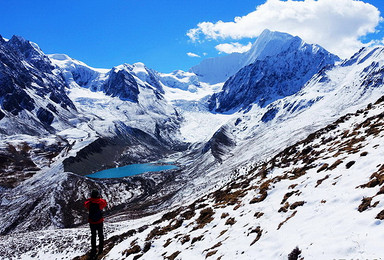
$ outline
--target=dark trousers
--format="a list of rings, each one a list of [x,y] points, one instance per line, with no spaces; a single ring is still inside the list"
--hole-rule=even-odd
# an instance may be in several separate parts
[[[91,234],[91,252],[95,253],[96,251],[96,232],[98,233],[99,241],[99,252],[100,254],[103,250],[104,240],[103,227],[103,223],[99,223],[101,224],[90,224]]]

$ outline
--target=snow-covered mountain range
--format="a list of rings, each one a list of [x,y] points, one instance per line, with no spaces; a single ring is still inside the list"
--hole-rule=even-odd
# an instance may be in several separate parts
[[[157,72],[140,63],[119,65],[111,69],[96,69],[63,54],[45,55],[37,45],[17,36],[7,40],[0,38],[0,232],[7,244],[13,244],[19,232],[29,232],[18,243],[18,256],[71,257],[86,253],[86,248],[79,243],[86,238],[79,236],[76,242],[66,241],[72,249],[63,249],[50,231],[32,233],[56,228],[73,228],[60,231],[70,237],[83,230],[86,214],[81,205],[91,189],[99,188],[110,203],[107,212],[110,239],[104,259],[118,259],[122,256],[132,259],[142,254],[149,259],[204,259],[211,256],[227,259],[238,257],[242,259],[283,259],[298,245],[305,259],[314,259],[318,256],[333,257],[378,257],[372,250],[379,248],[367,244],[362,248],[364,238],[374,242],[376,228],[380,223],[380,191],[370,192],[381,188],[380,148],[382,117],[382,100],[376,101],[383,95],[384,47],[379,46],[362,49],[351,58],[343,61],[319,46],[307,44],[299,38],[283,33],[265,30],[247,53],[229,55],[204,61],[187,72],[177,71],[168,74]],[[358,223],[375,224],[357,230],[355,236],[342,231],[330,238],[325,231],[320,234],[329,239],[355,239],[361,248],[345,243],[326,252],[321,249],[323,244],[310,235],[321,228],[312,214],[322,209],[322,217],[339,207],[342,199],[348,201],[348,213],[356,217],[341,225],[341,213],[325,219],[322,223],[347,230]],[[99,170],[134,163],[161,160],[175,162],[180,168],[166,173],[146,174],[127,178],[93,180],[83,175]],[[25,246],[37,234],[48,241],[41,254]],[[12,257],[13,249],[3,249],[0,255]],[[353,197],[327,194],[352,194],[351,189],[360,191]],[[280,237],[283,229],[289,234],[296,233],[285,240]],[[311,196],[319,185],[321,190],[320,196]],[[361,205],[361,212],[368,210],[371,214],[359,214]],[[377,178],[378,184],[367,184]],[[298,223],[307,223],[299,230]],[[274,248],[269,241],[278,241]]]

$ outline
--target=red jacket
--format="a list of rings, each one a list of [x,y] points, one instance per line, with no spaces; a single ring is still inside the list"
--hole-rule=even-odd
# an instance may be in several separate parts
[[[89,198],[84,202],[84,206],[89,210],[90,203],[97,203],[99,205],[99,209],[101,210],[107,206],[107,201],[101,198]],[[88,219],[88,222],[91,224],[99,224],[103,222],[104,220],[104,218],[101,218],[99,221],[95,222]]]

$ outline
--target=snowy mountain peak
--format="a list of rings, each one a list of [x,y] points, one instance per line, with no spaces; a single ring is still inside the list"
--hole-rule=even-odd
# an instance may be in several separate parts
[[[16,45],[20,45],[29,44],[29,41],[28,41],[22,37],[17,35],[13,35],[9,42],[12,44]]]
[[[344,61],[343,66],[347,66],[351,64],[356,63],[360,64],[372,59],[377,60],[384,58],[384,46],[377,46],[373,47],[365,47],[361,49],[348,60]]]
[[[11,39],[8,42],[7,40],[8,45],[9,45],[25,54],[25,53],[29,52],[32,57],[33,53],[34,55],[38,55],[45,56],[45,55],[37,44],[27,40],[20,36],[14,35],[13,35]]]
[[[244,67],[226,81],[221,92],[215,94],[211,97],[209,108],[217,112],[235,112],[240,109],[248,109],[253,103],[263,107],[278,99],[291,95],[299,91],[312,76],[319,72],[322,68],[334,64],[339,58],[317,45],[307,44],[298,37],[294,37],[288,34],[265,31],[262,36],[256,42],[248,57],[248,62],[253,62],[249,65]]]
[[[262,33],[257,39],[254,43],[251,48],[247,53],[248,58],[246,63],[250,64],[251,63],[258,59],[263,59],[269,56],[273,56],[286,50],[293,42],[300,43],[304,43],[299,37],[295,37],[289,34],[280,32],[276,32],[265,29]]]
[[[211,58],[204,60],[198,65],[191,68],[190,71],[198,75],[201,81],[213,84],[221,82],[225,82],[228,78],[232,76],[242,68],[258,60],[264,60],[268,57],[277,55],[285,52],[289,49],[307,49],[314,53],[324,49],[317,45],[305,43],[301,38],[285,33],[273,31],[265,29],[262,33],[256,40],[249,51],[242,53],[235,53],[215,58]]]
[[[6,42],[7,40],[0,35],[0,43]]]

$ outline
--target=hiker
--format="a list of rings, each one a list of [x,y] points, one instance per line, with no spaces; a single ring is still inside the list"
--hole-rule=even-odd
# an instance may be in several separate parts
[[[91,193],[91,197],[84,202],[84,206],[88,209],[89,213],[88,221],[90,225],[91,233],[91,255],[96,255],[96,232],[98,233],[99,241],[99,248],[98,252],[99,256],[102,252],[104,243],[103,224],[104,219],[101,211],[107,206],[106,200],[102,199],[98,190],[93,190]]]

